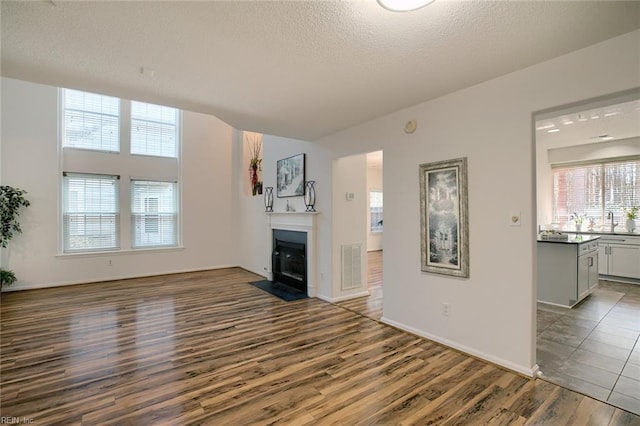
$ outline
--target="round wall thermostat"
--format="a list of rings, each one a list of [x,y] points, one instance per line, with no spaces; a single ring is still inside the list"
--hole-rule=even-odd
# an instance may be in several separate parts
[[[415,132],[417,128],[417,122],[414,120],[410,120],[405,124],[405,128],[404,129],[405,133],[410,134]]]

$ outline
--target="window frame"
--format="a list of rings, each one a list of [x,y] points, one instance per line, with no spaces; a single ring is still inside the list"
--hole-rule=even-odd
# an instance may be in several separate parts
[[[130,213],[131,217],[130,224],[131,244],[131,249],[136,251],[141,250],[171,248],[175,248],[180,246],[180,219],[181,215],[180,210],[180,186],[178,180],[168,179],[158,179],[136,178],[130,178]],[[168,183],[173,184],[173,203],[174,211],[166,213],[158,211],[147,214],[134,211],[136,206],[136,194],[134,182],[157,183]],[[136,222],[137,216],[145,216],[144,224],[145,228],[144,234],[147,234],[146,229],[146,216],[154,216],[157,221],[156,223],[157,229],[156,233],[160,235],[164,216],[173,215],[173,244],[158,244],[140,245],[136,243],[136,232],[137,234]],[[144,205],[149,198],[145,197],[143,203]],[[160,201],[158,196],[158,203],[160,206]]]
[[[606,169],[611,166],[634,163],[639,175],[640,173],[640,156],[628,156],[630,157],[614,158],[604,160],[590,161],[574,163],[555,164],[551,165],[551,174],[552,178],[551,197],[552,218],[553,222],[561,227],[569,225],[571,221],[569,216],[575,212],[567,210],[567,219],[563,220],[565,215],[559,215],[556,190],[557,173],[573,169],[577,170],[591,168],[599,168],[599,173],[600,199],[599,203],[600,217],[594,219],[596,226],[603,226],[607,224],[607,215],[610,210],[614,215],[614,223],[622,224],[625,220],[624,209],[632,206],[621,205],[621,209],[614,210],[610,207],[607,207],[608,199],[612,197],[611,188],[608,183]],[[640,195],[634,199],[636,205],[640,205]],[[589,198],[590,194],[584,193],[584,199]],[[577,211],[574,213],[583,214],[585,211]],[[633,188],[638,192],[640,192],[637,187]],[[600,218],[600,222],[596,221]]]
[[[128,118],[129,130],[128,139],[127,137],[129,148],[129,155],[134,156],[169,159],[179,159],[180,157],[182,140],[182,110],[175,108],[162,105],[145,102],[130,100],[128,103],[129,108],[128,109],[129,114]],[[133,140],[133,120],[134,122],[133,109],[134,103],[144,104],[156,106],[163,108],[172,108],[175,112],[175,131],[174,135],[175,137],[174,152],[172,156],[168,156],[155,154],[145,153],[133,152],[134,145]],[[163,122],[155,122],[157,123],[164,124]],[[143,120],[147,122],[152,120]]]
[[[111,174],[87,173],[63,172],[61,183],[62,200],[60,212],[61,214],[61,226],[60,226],[62,254],[66,255],[105,252],[118,252],[121,248],[121,222],[120,199],[120,176]],[[114,198],[113,203],[115,207],[115,212],[78,212],[74,215],[85,215],[84,221],[87,221],[86,215],[114,215],[115,228],[113,236],[115,244],[108,247],[98,247],[94,246],[81,249],[73,249],[67,244],[71,236],[68,223],[68,217],[75,213],[68,212],[69,205],[68,202],[70,189],[67,183],[68,179],[75,176],[79,178],[83,177],[89,179],[102,180],[114,182]],[[84,236],[87,237],[86,232],[86,223],[83,225],[85,228]]]
[[[379,207],[381,211],[373,211],[372,209],[377,207],[372,206],[372,198],[373,193],[379,193],[383,198],[383,190],[379,189],[369,189],[368,196],[368,204],[367,209],[368,207],[369,221],[369,233],[374,234],[380,234],[384,232],[383,225],[378,225],[374,226],[374,222],[373,217],[374,214],[379,214],[384,215],[384,203],[382,200],[382,206]]]
[[[117,98],[119,115],[118,122],[119,152],[65,146],[65,127],[64,90],[83,91],[75,89],[69,89],[58,87],[57,118],[58,127],[57,138],[58,165],[57,194],[57,258],[124,255],[133,253],[183,250],[182,241],[182,162],[183,112],[180,108],[167,107],[175,110],[175,152],[173,157],[138,154],[131,154],[132,100]],[[65,217],[65,180],[64,173],[74,173],[89,175],[117,175],[127,177],[118,181],[119,199],[117,248],[103,249],[69,250],[66,239]],[[172,245],[144,246],[134,247],[133,233],[135,224],[131,220],[131,204],[132,194],[131,179],[136,173],[144,177],[136,180],[157,181],[170,181],[175,183],[175,240]],[[83,92],[103,96],[109,96],[91,92]]]
[[[60,127],[60,145],[63,150],[74,150],[113,154],[120,154],[122,147],[122,132],[121,132],[123,125],[123,100],[119,98],[107,95],[68,88],[60,88],[59,93],[59,118],[58,122]],[[117,118],[117,146],[115,150],[94,148],[85,146],[75,146],[66,144],[67,138],[67,128],[68,128],[66,120],[67,104],[66,94],[72,91],[113,99],[117,101],[118,109],[117,115],[95,113],[93,114],[108,115]]]

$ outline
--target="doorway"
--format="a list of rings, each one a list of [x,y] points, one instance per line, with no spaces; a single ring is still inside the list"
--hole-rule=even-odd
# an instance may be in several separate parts
[[[383,309],[383,252],[384,230],[383,151],[375,151],[363,155],[366,159],[366,205],[362,212],[364,221],[355,223],[363,223],[366,227],[366,281],[367,295],[362,296],[339,302],[338,305],[375,320],[381,320]]]
[[[599,235],[600,253],[604,252],[601,241],[611,236],[611,227],[607,221],[608,211],[612,211],[611,223],[621,222],[627,210],[640,201],[640,139],[640,93],[634,91],[535,115],[535,128],[538,237],[562,238],[559,234],[570,234],[575,247],[581,247],[580,242]],[[640,276],[607,275],[607,269],[601,266],[599,280],[582,301],[578,295],[567,303],[537,302],[536,362],[540,368],[541,378],[633,412],[640,415]],[[552,265],[538,264],[538,269],[562,268],[562,273],[569,273],[574,264],[566,262]],[[539,249],[555,244],[547,242],[538,243]],[[636,235],[628,233],[626,239],[631,241]],[[537,262],[545,262],[539,254]],[[605,263],[609,259],[597,259]]]

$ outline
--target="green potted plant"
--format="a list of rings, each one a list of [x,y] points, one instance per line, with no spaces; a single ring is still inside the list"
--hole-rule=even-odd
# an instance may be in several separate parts
[[[625,214],[627,219],[626,222],[626,228],[628,232],[634,232],[636,227],[635,221],[637,218],[640,210],[640,206],[633,206],[625,210]]]
[[[581,232],[581,227],[583,222],[586,218],[587,217],[583,214],[579,214],[575,212],[571,215],[570,220],[575,223],[576,232]]]
[[[22,231],[18,218],[21,208],[30,206],[30,203],[25,197],[26,191],[8,186],[0,186],[0,212],[1,220],[0,247],[6,248],[9,242],[17,233],[21,233]],[[12,271],[4,269],[0,269],[0,288],[4,285],[12,285],[16,280],[16,276]]]

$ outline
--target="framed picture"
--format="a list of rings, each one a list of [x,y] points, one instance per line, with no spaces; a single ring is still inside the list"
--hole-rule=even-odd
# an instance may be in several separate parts
[[[303,153],[277,161],[277,167],[276,171],[277,177],[277,197],[284,197],[303,196],[305,189],[305,154]]]
[[[421,267],[422,271],[468,278],[469,273],[468,215],[467,176],[467,157],[450,160],[423,164],[419,165],[420,181],[421,228]]]

